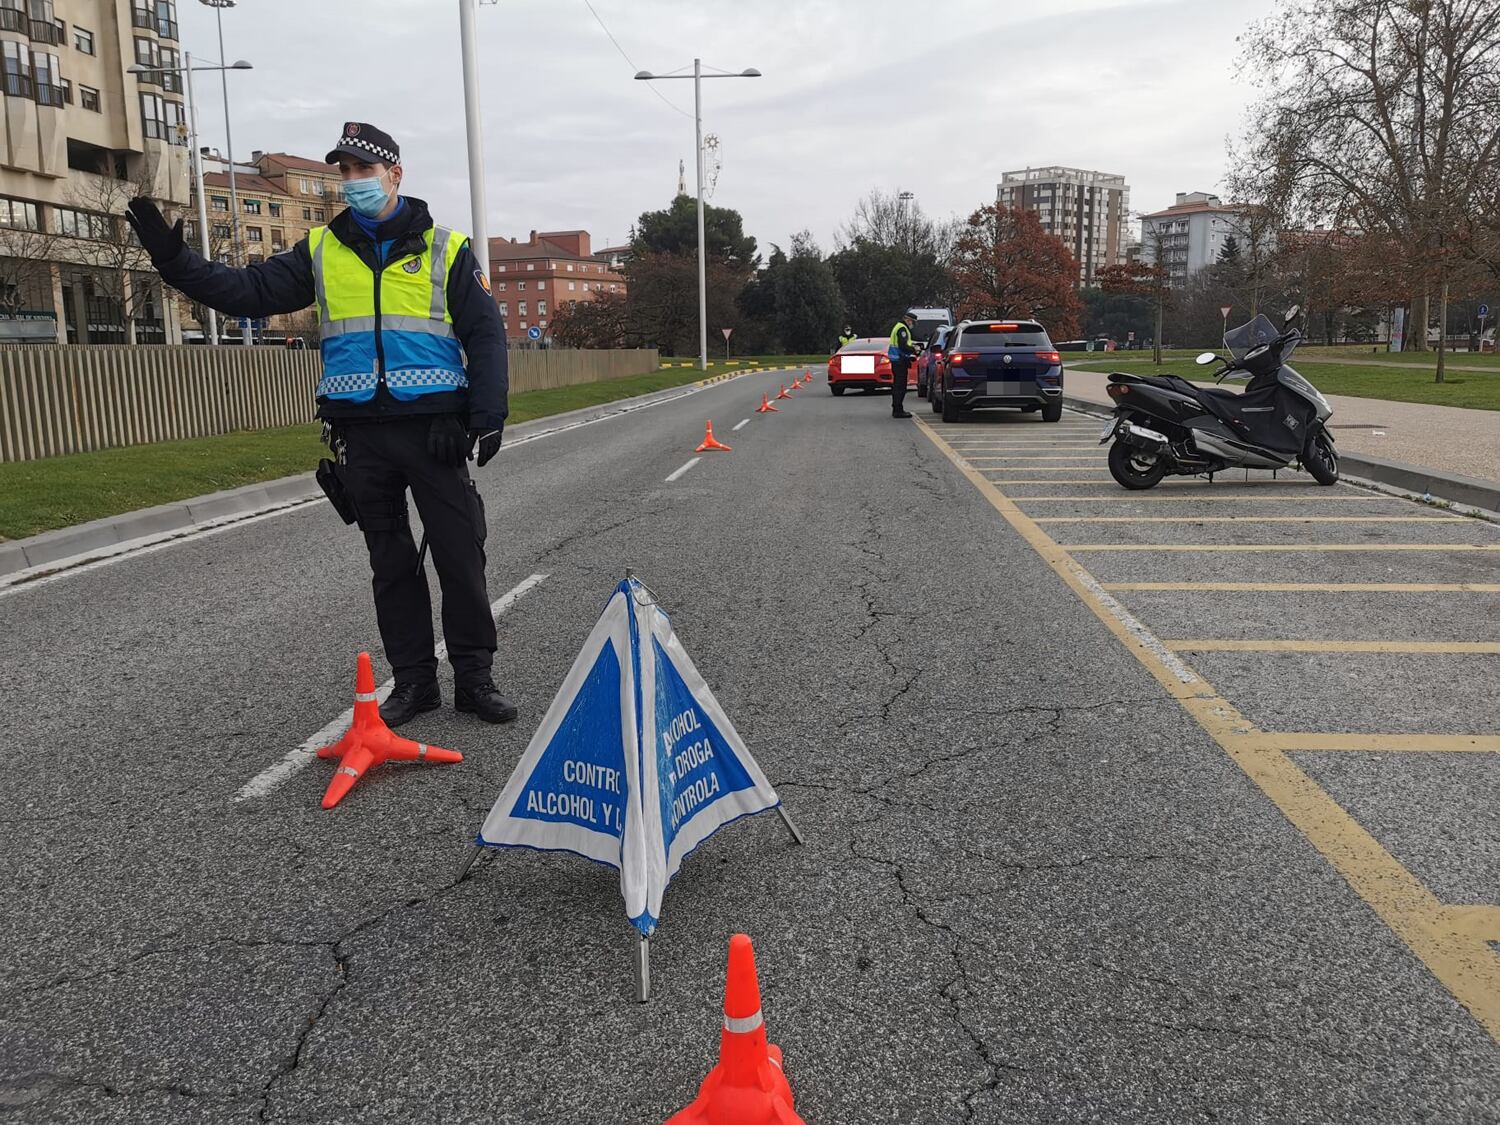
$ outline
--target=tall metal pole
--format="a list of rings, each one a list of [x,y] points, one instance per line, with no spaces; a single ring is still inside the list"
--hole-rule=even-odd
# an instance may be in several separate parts
[[[226,138],[226,155],[231,202],[231,260],[236,266],[240,265],[239,238],[240,207],[238,203],[229,109],[227,79],[227,69],[220,70],[223,96]],[[222,7],[215,7],[216,14],[221,65],[227,68],[222,26]],[[248,317],[242,330],[242,343],[246,346],[253,345],[253,332]]]
[[[706,371],[707,361],[706,274],[706,255],[704,213],[704,171],[701,110],[701,60],[695,57],[694,64],[695,133],[695,147],[697,162],[697,220],[700,349],[700,370]]]
[[[206,260],[212,261],[212,255],[206,203],[206,187],[202,157],[199,145],[192,75],[192,59],[190,53],[184,53],[184,73],[186,77],[186,95],[190,137],[190,162],[194,172],[201,253]],[[209,307],[208,312],[209,340],[214,345],[220,344],[216,311]]]
[[[476,26],[476,0],[459,0],[462,50],[462,59],[471,208],[471,249],[485,276],[489,277],[490,267],[487,234],[483,139],[481,119]]]

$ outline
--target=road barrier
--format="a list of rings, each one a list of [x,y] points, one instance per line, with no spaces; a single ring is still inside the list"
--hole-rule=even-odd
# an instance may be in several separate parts
[[[318,352],[266,347],[219,347],[152,345],[39,345],[0,348],[0,462],[26,461],[63,454],[312,422],[319,369]],[[509,352],[511,393],[562,387],[655,372],[660,366],[656,349],[588,350],[554,349]]]

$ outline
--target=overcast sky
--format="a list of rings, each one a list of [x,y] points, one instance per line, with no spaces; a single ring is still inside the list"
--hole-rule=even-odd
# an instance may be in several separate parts
[[[1254,90],[1235,76],[1236,35],[1272,11],[1270,0],[595,0],[592,5],[636,67],[664,74],[703,58],[706,69],[759,68],[765,77],[704,82],[704,130],[721,138],[722,167],[712,202],[737,209],[763,248],[807,227],[826,251],[859,198],[873,188],[913,191],[928,214],[946,218],[991,202],[1002,171],[1056,163],[1125,174],[1136,212],[1166,207],[1178,191],[1216,190],[1225,172],[1226,138],[1241,131]],[[526,236],[530,230],[587,228],[597,246],[624,241],[637,215],[670,202],[682,159],[693,191],[692,81],[650,83],[683,112],[665,105],[634,73],[581,0],[501,0],[478,9],[490,235]],[[369,121],[393,134],[402,147],[408,193],[427,199],[439,220],[466,230],[470,225],[457,0],[241,0],[224,14],[226,52],[256,68],[228,76],[237,156],[261,148],[321,157],[346,119]],[[195,0],[178,0],[183,46],[201,58],[218,55],[213,12]],[[201,142],[223,148],[222,104],[215,76],[199,76]]]

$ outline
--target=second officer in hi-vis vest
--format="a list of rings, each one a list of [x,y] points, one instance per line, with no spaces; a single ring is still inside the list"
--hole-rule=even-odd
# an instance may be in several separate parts
[[[196,301],[230,315],[256,318],[318,307],[323,374],[317,389],[318,414],[340,461],[331,495],[341,487],[368,546],[378,624],[396,685],[381,714],[392,727],[440,705],[429,587],[408,522],[406,494],[410,489],[431,548],[442,594],[442,627],[455,677],[457,708],[494,723],[513,720],[517,710],[497,689],[490,673],[497,640],[485,575],[485,520],[482,502],[469,477],[465,461],[474,453],[481,468],[499,451],[507,412],[508,382],[504,325],[466,235],[434,225],[424,201],[399,194],[404,173],[397,144],[388,134],[365,123],[349,122],[326,161],[339,166],[346,209],[289,250],[242,270],[207,261],[185,246],[181,220],[171,227],[149,199],[132,200],[127,217],[164,280]]]

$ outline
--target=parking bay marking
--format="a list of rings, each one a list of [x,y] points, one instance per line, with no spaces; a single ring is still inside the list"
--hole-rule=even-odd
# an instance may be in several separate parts
[[[1262,496],[1187,495],[1133,495],[1128,498],[1130,502],[1248,502],[1253,503],[1276,502],[1401,502],[1389,496],[1347,495],[1321,496],[1312,495],[1304,496],[1276,495]],[[1115,502],[1125,498],[1115,492],[1090,496],[1010,496],[1011,500],[1019,502],[1077,501],[1090,502]],[[991,483],[1055,484],[1104,484],[1109,483],[1091,480],[1020,480],[1010,481],[988,478]]]
[[[1500,1043],[1500,956],[1488,943],[1491,933],[1471,923],[1471,907],[1444,904],[1369,833],[1346,809],[1297,765],[1271,734],[1257,729],[1225,696],[1190,668],[1190,679],[1180,673],[1185,666],[1163,646],[1104,592],[1097,580],[1069,553],[1077,549],[1060,545],[920,418],[917,426],[1089,609],[1318,850],[1351,887],[1494,1038]]]
[[[1398,753],[1500,753],[1500,735],[1438,735],[1395,733],[1370,733],[1350,734],[1311,732],[1267,732],[1266,737],[1272,740],[1284,751]]]
[[[1240,592],[1355,592],[1386,593],[1425,593],[1429,592],[1500,593],[1500,583],[1437,583],[1281,582],[1147,581],[1103,583],[1103,588],[1110,591],[1175,591],[1182,592],[1205,591]]]
[[[1301,552],[1371,552],[1394,551],[1473,552],[1500,552],[1500,544],[1447,544],[1373,543],[1362,544],[1097,544],[1067,545],[1068,552],[1087,551],[1093,552],[1154,551],[1185,552]]]
[[[1425,654],[1500,654],[1500,642],[1363,640],[1229,639],[1167,639],[1162,642],[1170,651],[1240,652],[1360,653]]]
[[[1344,516],[1340,515],[1264,516],[1247,514],[1239,516],[1081,516],[1033,517],[1034,521],[1041,524],[1054,523],[1227,523],[1234,524],[1267,523],[1430,523],[1462,521],[1466,516]]]
[[[234,798],[235,802],[265,797],[313,761],[317,750],[340,738],[352,722],[353,707],[346,710],[275,763],[258,774],[242,787]],[[491,604],[491,615],[498,618],[547,578],[548,574],[534,573]],[[394,678],[380,684],[376,691],[377,702],[383,702],[393,690]],[[446,656],[446,642],[436,645],[435,654],[439,662]]]
[[[693,457],[688,461],[666,477],[664,483],[672,483],[679,479],[700,461],[701,457]]]

